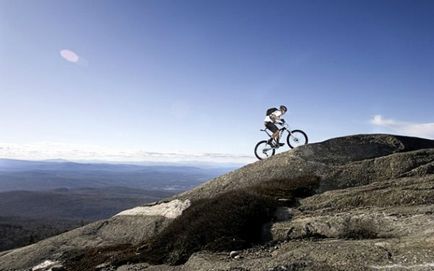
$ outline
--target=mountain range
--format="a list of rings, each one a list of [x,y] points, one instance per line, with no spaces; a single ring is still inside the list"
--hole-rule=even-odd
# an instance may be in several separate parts
[[[235,167],[219,166],[209,167],[187,166],[174,164],[158,165],[142,165],[120,164],[98,163],[80,163],[64,161],[28,161],[5,159],[0,159],[0,192],[20,190],[35,191],[39,191],[62,188],[66,188],[70,189],[75,188],[89,187],[93,188],[113,186],[135,188],[150,190],[175,190],[179,191],[189,189],[208,179],[230,171]]]
[[[155,201],[189,189],[208,179],[219,175],[232,169],[227,167],[198,165],[198,166],[156,163],[143,165],[139,164],[85,163],[72,162],[63,160],[37,161],[28,161],[5,159],[0,159],[0,251],[26,245],[98,220],[108,218],[125,209],[146,203]]]

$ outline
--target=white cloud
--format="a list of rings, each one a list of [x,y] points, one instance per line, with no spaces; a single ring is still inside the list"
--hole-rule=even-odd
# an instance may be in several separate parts
[[[74,51],[67,49],[62,49],[60,52],[61,57],[65,59],[65,60],[73,63],[77,63],[80,59],[80,58],[77,53],[74,52]]]
[[[380,115],[376,115],[369,121],[374,125],[382,128],[388,132],[393,132],[399,134],[413,136],[428,138],[434,138],[434,122],[428,123],[419,123],[400,121],[391,119],[387,119]]]
[[[118,149],[92,145],[78,145],[61,143],[45,142],[40,143],[22,144],[0,143],[0,158],[35,160],[58,159],[64,159],[74,161],[97,160],[116,162],[184,162],[191,161],[217,163],[236,163],[245,164],[255,161],[254,156],[228,154],[222,153],[193,153],[175,152],[169,153],[149,152],[144,150],[126,149]]]

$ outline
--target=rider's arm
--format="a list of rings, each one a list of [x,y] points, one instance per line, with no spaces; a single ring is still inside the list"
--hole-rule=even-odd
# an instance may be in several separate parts
[[[273,112],[271,115],[270,113],[270,117],[274,123],[284,122],[283,118],[282,120],[281,117],[282,114],[280,113],[279,115],[279,111],[277,111]]]

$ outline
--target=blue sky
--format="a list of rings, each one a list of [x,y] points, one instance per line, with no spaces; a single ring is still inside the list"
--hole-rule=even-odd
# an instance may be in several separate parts
[[[92,149],[85,158],[100,157],[97,152],[135,154],[134,160],[148,152],[206,156],[212,157],[216,154],[247,160],[253,156],[253,147],[263,136],[259,130],[263,125],[264,114],[268,107],[284,104],[290,109],[286,118],[292,127],[305,130],[313,142],[350,134],[381,132],[434,138],[434,1],[243,1],[239,0],[199,1],[94,1],[0,0],[0,157],[32,158],[30,153],[52,151],[47,156],[66,156]]]

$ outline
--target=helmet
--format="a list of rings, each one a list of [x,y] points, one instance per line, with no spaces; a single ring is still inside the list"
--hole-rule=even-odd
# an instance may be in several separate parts
[[[285,105],[281,105],[280,108],[281,111],[283,111],[287,112],[287,107]]]

